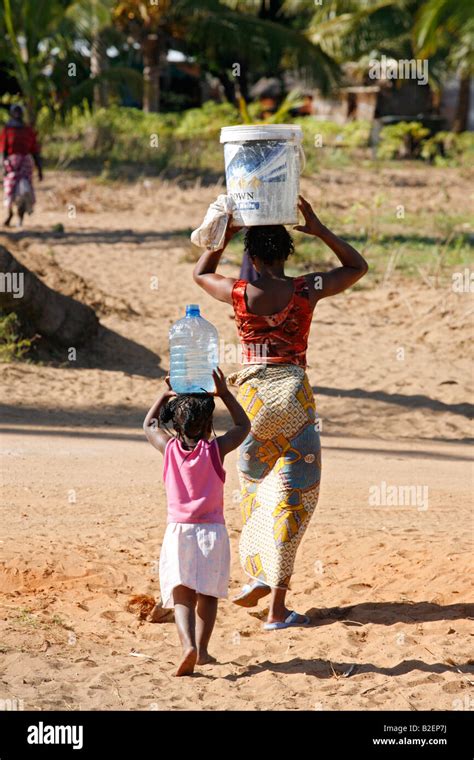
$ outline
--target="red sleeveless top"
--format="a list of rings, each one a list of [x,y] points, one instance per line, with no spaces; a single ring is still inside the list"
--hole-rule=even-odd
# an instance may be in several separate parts
[[[17,154],[25,155],[30,154],[36,154],[40,152],[40,147],[37,138],[35,130],[27,124],[20,127],[8,126],[8,123],[0,133],[0,153],[7,153],[8,155]]]
[[[244,280],[237,280],[234,285],[232,295],[236,323],[242,347],[242,364],[293,364],[306,368],[306,352],[313,311],[309,298],[309,286],[305,276],[293,278],[294,290],[293,295],[285,308],[271,315],[263,316],[248,311],[245,295],[248,282]]]

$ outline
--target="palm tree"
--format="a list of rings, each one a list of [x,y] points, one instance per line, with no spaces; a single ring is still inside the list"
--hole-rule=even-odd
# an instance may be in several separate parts
[[[305,29],[305,19],[300,12],[288,14],[284,0],[224,0],[220,3],[213,0],[208,0],[208,12],[201,11],[192,30],[190,41],[195,43],[199,58],[221,79],[232,68],[231,64],[238,62],[241,70],[239,81],[241,93],[245,96],[247,88],[246,76],[247,72],[263,74],[277,75],[282,71],[294,70],[318,85],[323,93],[327,93],[339,81],[340,70],[334,59],[323,50],[321,45],[310,40]],[[312,14],[307,14],[308,21]]]
[[[114,21],[118,28],[140,44],[143,60],[143,110],[147,112],[159,112],[160,98],[160,76],[163,66],[166,43],[173,17],[177,17],[176,11],[171,9],[171,0],[162,0],[158,3],[152,4],[143,0],[119,0],[113,12]]]
[[[429,56],[441,51],[445,53],[448,69],[457,71],[460,81],[458,101],[454,126],[454,130],[458,132],[466,131],[467,127],[470,103],[470,91],[471,79],[474,74],[474,18],[472,0],[429,0],[421,8],[417,17],[414,33],[416,45],[420,55]]]
[[[325,92],[337,80],[338,68],[320,46],[314,44],[302,33],[271,18],[259,16],[258,12],[260,5],[254,7],[254,12],[244,12],[242,3],[226,4],[220,0],[163,0],[156,4],[149,3],[144,0],[119,0],[114,15],[117,25],[141,45],[144,67],[144,110],[156,112],[159,108],[159,80],[167,50],[172,44],[195,56],[197,60],[219,77],[227,88],[228,97],[232,100],[232,88],[229,81],[229,72],[237,62],[242,76],[242,70],[264,64],[270,69],[284,60],[285,65],[305,71],[316,80]]]
[[[58,29],[64,19],[67,8],[72,0],[3,0],[3,13],[0,19],[0,32],[9,53],[8,57],[12,63],[10,72],[16,79],[24,99],[30,123],[35,123],[39,103],[51,98],[53,87],[50,77],[45,76],[44,70],[53,60],[52,51],[55,45]]]
[[[67,11],[67,17],[71,22],[76,33],[90,43],[91,54],[90,63],[90,75],[94,83],[93,90],[93,102],[98,107],[106,107],[108,103],[108,92],[107,71],[109,67],[107,58],[105,33],[112,23],[112,11],[116,0],[75,0]]]
[[[335,58],[339,63],[359,61],[362,70],[366,67],[369,57],[377,57],[383,54],[389,57],[406,59],[420,56],[429,58],[430,82],[438,88],[447,71],[457,70],[460,80],[459,98],[454,128],[458,131],[466,130],[469,107],[470,81],[474,71],[473,53],[474,47],[474,17],[472,11],[472,0],[327,0],[315,12],[308,31],[311,40],[320,44],[324,51]],[[297,4],[299,0],[286,0],[284,7],[290,9]],[[306,9],[311,3],[307,0],[301,0]]]

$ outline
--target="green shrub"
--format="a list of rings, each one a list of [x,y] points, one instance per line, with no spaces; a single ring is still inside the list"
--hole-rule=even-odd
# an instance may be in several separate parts
[[[421,157],[426,160],[432,161],[438,165],[441,165],[462,160],[463,156],[474,153],[474,134],[471,132],[464,132],[460,134],[446,131],[441,131],[430,138],[424,141],[421,150]]]
[[[104,179],[120,175],[122,166],[132,165],[150,174],[156,174],[167,171],[173,175],[183,172],[195,174],[199,172],[223,173],[224,166],[222,146],[218,142],[221,127],[242,123],[242,118],[237,108],[231,104],[209,101],[200,108],[189,109],[180,113],[145,113],[138,109],[115,105],[93,111],[85,100],[80,106],[75,104],[64,117],[44,106],[38,114],[38,125],[46,159],[64,168],[73,162],[86,161],[97,165]],[[308,174],[318,171],[322,165],[340,167],[362,159],[367,148],[372,124],[367,121],[355,121],[344,124],[319,120],[310,116],[287,120],[302,127]],[[406,157],[417,157],[437,163],[449,162],[459,164],[464,163],[466,155],[474,153],[474,138],[472,133],[454,134],[446,132],[430,137],[427,129],[417,122],[403,122],[382,128],[377,153],[377,158],[390,160]],[[260,107],[258,103],[251,103],[248,108],[249,117],[255,118]]]
[[[472,160],[472,155],[474,151],[474,136],[472,132],[464,132],[460,134],[446,131],[442,131],[430,136],[430,130],[418,122],[401,122],[401,123],[384,127],[380,133],[380,140],[377,152],[378,159],[391,159],[411,157],[418,157],[440,165],[449,164],[462,164],[467,158]]]
[[[355,121],[344,124],[340,124],[330,121],[322,121],[308,117],[299,117],[293,121],[302,128],[305,144],[314,147],[316,142],[321,143],[323,147],[349,147],[353,148],[366,147],[370,136],[371,124],[367,121]]]
[[[129,162],[148,165],[157,172],[166,168],[173,159],[174,151],[174,143],[172,139],[177,123],[177,114],[155,114],[145,113],[137,109],[116,106],[91,112],[86,102],[82,107],[74,106],[62,122],[57,120],[52,131],[47,117],[41,123],[45,153],[48,159],[64,165],[79,159],[98,159],[111,162]]]
[[[179,124],[175,132],[175,137],[180,138],[185,138],[214,139],[219,137],[220,129],[225,126],[237,125],[242,122],[238,111],[232,104],[226,103],[219,104],[212,101],[208,101],[200,108],[189,109],[185,111]]]
[[[9,362],[21,359],[29,352],[32,344],[32,340],[23,338],[21,332],[21,325],[20,321],[15,313],[12,312],[7,314],[0,312],[0,362]]]
[[[377,157],[381,159],[394,159],[399,158],[414,157],[420,154],[422,142],[430,133],[429,129],[425,127],[419,122],[399,122],[399,123],[382,127],[380,134],[380,139],[377,151]]]
[[[366,120],[360,120],[358,121],[351,121],[344,125],[343,138],[343,145],[351,148],[362,148],[368,146],[372,123]]]
[[[306,158],[306,173],[313,173],[318,171],[321,165],[330,165],[336,167],[348,166],[355,155],[359,154],[360,150],[367,147],[370,133],[371,126],[368,121],[349,122],[345,125],[330,121],[322,121],[308,117],[299,117],[293,121],[303,129],[303,146]]]

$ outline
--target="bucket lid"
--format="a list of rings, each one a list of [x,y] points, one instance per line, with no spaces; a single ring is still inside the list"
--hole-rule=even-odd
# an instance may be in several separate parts
[[[302,139],[302,132],[301,127],[297,125],[279,124],[272,124],[268,125],[240,125],[221,128],[220,143],[262,140],[286,140],[300,143]]]

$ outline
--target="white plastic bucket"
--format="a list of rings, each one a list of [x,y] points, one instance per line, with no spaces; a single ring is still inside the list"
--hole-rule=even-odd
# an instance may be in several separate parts
[[[243,125],[221,128],[220,142],[224,144],[224,151],[227,191],[235,201],[234,219],[238,225],[248,226],[281,224],[295,224],[298,220],[297,204],[298,200],[300,172],[304,166],[304,156],[301,144],[303,132],[299,126],[278,124],[257,126]]]

